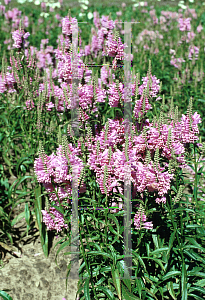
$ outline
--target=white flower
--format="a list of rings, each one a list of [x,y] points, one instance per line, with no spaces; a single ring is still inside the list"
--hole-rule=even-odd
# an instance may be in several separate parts
[[[85,16],[85,13],[79,13],[79,17]]]
[[[89,20],[93,18],[93,13],[91,12],[89,12],[87,16]]]
[[[56,3],[48,3],[45,5],[51,7],[55,9],[56,7],[60,8],[61,6],[60,2]]]
[[[146,2],[141,2],[133,4],[133,7],[138,7],[140,4],[141,7],[145,5],[143,4]],[[134,1],[135,1],[136,0],[134,0]],[[161,0],[159,0],[159,1],[160,1]]]
[[[41,2],[39,0],[35,0],[34,4],[36,5],[40,5]]]
[[[84,4],[88,5],[89,4],[89,0],[81,0],[79,1],[81,5],[81,3]]]
[[[23,4],[27,1],[25,0],[17,0],[18,3]]]
[[[45,13],[43,12],[39,15],[46,18],[49,16],[49,13]]]
[[[189,0],[189,2],[193,3],[195,1],[193,0]]]
[[[80,4],[81,8],[85,9],[85,10],[89,8],[85,5],[83,4]]]
[[[184,4],[180,3],[177,5],[183,9],[186,9],[187,8]]]

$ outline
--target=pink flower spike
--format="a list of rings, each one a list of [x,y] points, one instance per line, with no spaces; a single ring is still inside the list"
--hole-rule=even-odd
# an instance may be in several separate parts
[[[26,33],[25,33],[23,37],[25,38],[23,39],[27,39],[30,35],[30,33],[28,32]]]
[[[197,28],[197,32],[199,33],[203,30],[203,26],[200,24]]]

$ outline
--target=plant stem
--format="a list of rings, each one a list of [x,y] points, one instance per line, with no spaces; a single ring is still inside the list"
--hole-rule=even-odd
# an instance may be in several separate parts
[[[105,225],[106,235],[106,253],[107,251],[107,227],[108,229],[107,224],[107,215],[108,211],[107,206],[108,208],[107,199],[107,192],[106,194],[106,208],[105,215],[105,219],[106,227]]]
[[[198,163],[196,161],[196,146],[194,142],[194,157],[195,171],[195,175],[194,190],[194,196],[197,209],[198,209],[198,204],[197,193],[198,189],[197,186],[198,182],[197,178],[198,180],[197,175],[197,169]]]
[[[178,233],[176,224],[173,219],[173,208],[171,194],[169,195],[170,197],[170,207],[167,200],[167,205],[169,210],[169,214],[170,214],[173,226],[176,233],[178,244],[180,248],[180,252],[182,259],[182,264],[184,265],[185,263],[183,253],[182,246],[182,242],[180,241]],[[182,219],[181,217],[181,221],[182,223]],[[171,209],[171,214],[170,212]],[[182,224],[181,225],[182,227]]]
[[[97,298],[97,297],[94,286],[93,281],[90,274],[89,269],[88,263],[87,262],[84,248],[82,239],[81,230],[79,230],[79,233],[81,242],[82,252],[83,256],[87,271],[88,272],[92,287],[95,297],[96,300]]]

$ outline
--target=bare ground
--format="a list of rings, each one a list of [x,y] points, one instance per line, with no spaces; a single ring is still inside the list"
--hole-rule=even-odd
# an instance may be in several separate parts
[[[77,281],[72,279],[68,279],[67,292],[66,289],[66,281],[67,267],[69,264],[71,256],[69,255],[64,256],[63,253],[71,251],[69,246],[57,256],[57,264],[55,263],[56,253],[59,246],[54,249],[55,244],[59,241],[61,237],[54,237],[53,246],[52,244],[48,258],[46,258],[43,252],[39,236],[37,231],[37,237],[31,235],[22,239],[20,243],[16,243],[17,247],[13,246],[14,253],[10,251],[7,251],[3,260],[4,266],[0,271],[0,290],[11,290],[7,293],[15,300],[30,300],[28,299],[37,300],[45,299],[52,300],[62,300],[63,296],[67,300],[72,300],[76,299]],[[21,231],[25,231],[26,227],[25,221],[23,219],[16,227]]]

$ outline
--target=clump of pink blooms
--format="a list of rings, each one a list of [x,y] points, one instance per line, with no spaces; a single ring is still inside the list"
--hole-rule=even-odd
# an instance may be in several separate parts
[[[14,40],[14,42],[13,47],[18,49],[23,48],[21,47],[25,45],[25,41],[30,35],[30,33],[28,32],[25,33],[24,30],[19,30],[19,29],[13,32],[12,33],[12,37]]]
[[[59,205],[58,198],[61,203],[66,199],[70,203],[69,197],[72,193],[72,174],[71,170],[75,169],[79,181],[83,166],[83,145],[87,148],[89,169],[93,170],[102,195],[107,192],[109,196],[118,191],[123,195],[123,187],[124,179],[128,179],[133,187],[132,197],[137,197],[137,192],[141,194],[146,191],[150,193],[154,192],[156,196],[155,203],[166,203],[166,198],[174,175],[167,170],[168,164],[163,161],[172,159],[173,151],[180,168],[186,166],[184,144],[193,143],[198,139],[197,134],[199,133],[197,125],[202,121],[196,111],[192,116],[182,115],[181,120],[174,120],[172,115],[170,124],[164,124],[150,123],[148,118],[144,123],[142,129],[146,131],[146,138],[143,132],[139,133],[139,124],[136,119],[153,108],[149,102],[151,98],[162,99],[157,96],[160,88],[160,81],[151,72],[142,78],[143,84],[138,88],[140,81],[131,84],[131,96],[134,96],[137,88],[140,98],[135,101],[133,113],[136,123],[132,125],[133,136],[125,142],[125,127],[124,120],[115,119],[115,120],[108,119],[107,133],[104,125],[101,132],[97,126],[95,136],[86,137],[82,144],[79,140],[76,148],[70,143],[66,154],[63,144],[58,147],[55,156],[54,152],[49,156],[42,152],[34,163],[34,169],[38,182],[42,183],[49,193],[49,199]],[[93,34],[91,44],[87,45],[78,54],[77,60],[78,66],[78,77],[80,81],[85,80],[85,84],[79,83],[78,90],[80,112],[79,117],[80,128],[88,122],[92,113],[98,118],[98,103],[105,103],[107,98],[109,107],[117,107],[124,102],[124,87],[122,83],[115,82],[115,75],[111,73],[110,69],[103,66],[94,88],[93,82],[90,83],[92,71],[87,69],[81,57],[91,55],[95,58],[99,55],[112,57],[112,66],[115,71],[116,64],[124,59],[124,50],[126,46],[114,32],[117,21],[110,20],[106,15],[100,19],[95,11],[94,16],[95,29],[91,29]],[[62,34],[58,38],[59,45],[57,50],[50,46],[45,47],[49,39],[42,40],[40,52],[35,47],[30,47],[31,52],[36,56],[37,62],[36,67],[45,71],[48,76],[52,66],[51,78],[44,79],[36,92],[37,97],[47,88],[45,108],[50,112],[54,107],[59,112],[64,111],[64,103],[67,110],[71,110],[72,88],[72,56],[69,50],[72,43],[72,23],[77,19],[67,16],[61,20]],[[63,215],[52,206],[48,211],[42,210],[43,220],[49,230],[55,230],[59,232],[64,228],[69,228],[64,222]],[[23,49],[30,69],[35,65],[28,61],[29,53],[25,46],[25,41],[30,34],[18,29],[12,33],[15,49]],[[171,19],[178,19],[180,31],[189,31],[188,39],[193,39],[195,34],[191,32],[190,18],[185,19],[179,14],[172,13],[170,17],[164,12],[164,17],[160,19],[160,23],[165,23]],[[10,91],[17,92],[12,87],[16,82],[13,73],[0,74],[0,92]],[[137,230],[142,228],[149,229],[153,228],[152,222],[148,222],[145,213],[142,209],[135,214],[134,225]],[[158,32],[145,30],[139,35],[137,43],[143,41],[143,36],[147,36],[153,43],[157,38],[164,39]],[[196,58],[200,50],[195,46],[189,46],[189,60],[195,54]],[[158,148],[163,162],[157,165],[154,161],[154,156]],[[177,64],[185,61],[181,58],[176,59],[173,55],[171,63],[177,68],[181,67]],[[35,107],[33,100],[29,98],[26,102],[26,107],[29,111]],[[150,10],[150,14],[155,25],[159,22],[154,10]],[[14,13],[19,14],[19,11],[7,12],[6,18],[11,21]],[[86,186],[83,181],[79,189],[79,193],[85,193]],[[149,150],[152,160],[146,164],[146,155]],[[131,166],[131,177],[125,171],[125,166]],[[172,139],[168,145],[168,134],[170,128]],[[123,207],[122,201],[119,197],[119,209]],[[108,172],[106,182],[104,181],[106,167]],[[58,79],[59,85],[53,83],[52,79]],[[58,104],[52,102],[54,98],[58,98]],[[111,205],[116,206],[115,199]],[[15,68],[19,66],[15,60]],[[139,134],[136,136],[136,128]],[[56,64],[52,61],[54,57]]]
[[[190,25],[191,18],[183,19],[184,18],[180,18],[178,19],[179,25],[178,24],[180,31],[190,31],[191,29],[191,23]]]
[[[195,60],[199,59],[198,58],[199,52],[199,47],[194,46],[190,45],[189,48],[189,55],[188,56],[191,61],[193,57],[193,55],[195,55]]]

